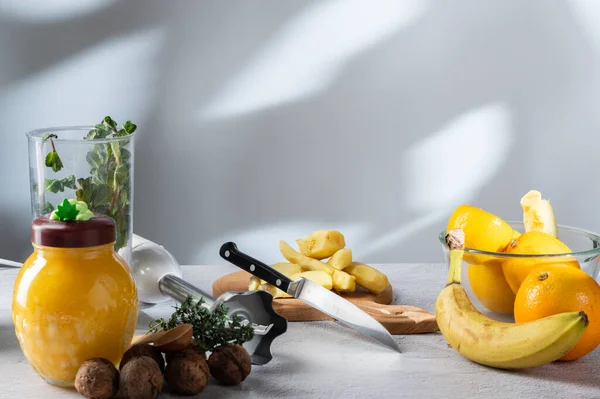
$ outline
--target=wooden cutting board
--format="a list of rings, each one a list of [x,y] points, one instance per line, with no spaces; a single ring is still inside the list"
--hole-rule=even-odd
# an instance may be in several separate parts
[[[356,292],[347,294],[341,294],[341,296],[353,303],[377,320],[393,335],[435,332],[439,330],[434,315],[421,308],[404,305],[389,305],[393,298],[393,292],[391,284],[381,294],[372,294],[358,286]],[[303,321],[333,320],[331,317],[295,298],[275,298],[273,306],[274,310],[290,322]],[[217,297],[226,292],[246,292],[251,274],[244,271],[239,271],[224,276],[213,282],[213,296]]]

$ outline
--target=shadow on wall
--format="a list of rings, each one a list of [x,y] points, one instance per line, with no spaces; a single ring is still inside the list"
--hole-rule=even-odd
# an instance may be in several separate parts
[[[547,132],[560,141],[566,136],[563,118],[578,115],[557,113],[559,107],[568,108],[563,99],[586,94],[573,91],[593,70],[580,64],[593,55],[566,5],[558,2],[516,3],[497,1],[470,3],[458,9],[440,2],[429,2],[399,29],[346,58],[331,72],[333,45],[362,25],[335,24],[337,15],[347,15],[354,2],[327,2],[338,6],[339,13],[329,15],[330,31],[322,28],[317,17],[311,29],[327,33],[309,43],[301,38],[317,36],[306,30],[296,38],[297,25],[310,29],[305,17],[324,4],[311,3],[292,13],[265,38],[261,20],[252,18],[252,11],[242,8],[233,12],[225,7],[210,15],[210,19],[244,21],[234,35],[225,23],[214,27],[206,16],[198,24],[211,27],[210,38],[188,37],[191,21],[184,19],[171,36],[184,39],[170,46],[168,59],[180,60],[167,66],[167,76],[176,77],[165,88],[164,98],[170,100],[161,115],[162,129],[180,140],[167,146],[167,135],[160,133],[140,145],[149,154],[137,166],[153,172],[138,177],[138,195],[136,229],[171,248],[184,263],[221,262],[217,254],[221,242],[234,239],[240,247],[269,262],[280,260],[276,243],[281,238],[290,241],[317,228],[339,228],[345,232],[356,256],[372,262],[415,261],[441,261],[441,253],[436,238],[452,208],[461,202],[479,203],[509,219],[520,218],[519,197],[531,188],[538,188],[554,199],[562,194],[556,181],[541,180],[543,168],[552,168]],[[156,212],[153,220],[143,218],[168,202],[183,213]],[[326,80],[312,58],[316,53],[325,58]],[[280,43],[280,35],[301,48],[297,52]],[[283,91],[294,78],[295,98]],[[296,67],[314,71],[318,84]],[[270,89],[282,97],[282,104],[272,100]],[[200,12],[187,11],[195,20]],[[257,29],[259,42],[252,40]]]
[[[321,227],[342,229],[356,257],[369,262],[442,261],[436,238],[452,208],[463,201],[479,204],[509,219],[519,218],[518,198],[530,188],[540,189],[573,223],[586,227],[581,217],[565,213],[571,202],[559,180],[548,176],[567,168],[577,182],[578,171],[594,167],[594,148],[569,139],[574,125],[591,133],[600,118],[583,104],[599,102],[594,53],[569,9],[563,2],[470,1],[458,8],[435,1],[381,2],[377,8],[360,1],[274,1],[259,8],[254,5],[179,1],[176,7],[166,7],[163,2],[113,1],[67,20],[25,22],[0,7],[0,31],[22,39],[8,43],[0,39],[0,49],[11,61],[0,67],[0,92],[49,69],[62,67],[65,60],[96,49],[106,40],[158,29],[154,45],[139,49],[123,67],[104,70],[93,63],[64,74],[96,94],[30,106],[38,95],[34,87],[15,101],[0,103],[0,114],[15,119],[15,106],[34,113],[26,122],[36,126],[85,123],[107,113],[139,121],[140,132],[136,149],[135,233],[165,245],[183,263],[222,263],[217,251],[224,241],[235,240],[241,249],[269,262],[279,261],[278,239],[293,240]],[[578,200],[578,207],[592,209],[596,189]],[[27,205],[26,177],[19,175],[18,189]],[[6,249],[10,254],[29,243],[20,242]],[[88,82],[98,80],[115,83],[87,87]],[[26,171],[26,159],[17,163]],[[0,195],[0,201],[7,203],[10,197]],[[599,217],[586,223],[600,223]]]

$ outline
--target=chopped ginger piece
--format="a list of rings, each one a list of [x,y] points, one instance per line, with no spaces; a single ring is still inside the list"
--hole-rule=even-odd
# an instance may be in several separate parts
[[[333,289],[338,292],[348,292],[346,293],[354,292],[356,288],[356,281],[355,277],[343,271],[339,270],[335,270],[333,274]]]
[[[311,258],[320,260],[328,258],[341,249],[343,249],[346,245],[344,236],[341,232],[334,230],[319,230],[307,236],[305,239],[297,239],[296,241],[302,254]]]
[[[342,270],[348,266],[352,263],[352,250],[344,248],[334,253],[331,257],[326,263],[338,270]]]

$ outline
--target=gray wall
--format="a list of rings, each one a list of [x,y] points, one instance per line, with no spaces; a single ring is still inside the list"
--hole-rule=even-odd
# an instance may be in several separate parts
[[[356,257],[371,262],[429,262],[443,259],[435,237],[453,208],[462,201],[476,204],[509,219],[520,219],[519,198],[530,189],[537,188],[552,200],[560,222],[600,231],[598,167],[599,90],[600,4],[589,1],[345,1],[150,1],[146,0],[57,2],[0,0],[0,111],[2,139],[0,165],[4,185],[0,193],[0,257],[23,260],[30,251],[28,240],[29,204],[26,131],[39,127],[92,123],[107,114],[118,120],[133,119],[140,127],[136,149],[135,232],[167,246],[183,264],[219,262],[218,247],[227,239],[268,262],[278,260],[278,239],[292,240],[321,227],[343,230]]]

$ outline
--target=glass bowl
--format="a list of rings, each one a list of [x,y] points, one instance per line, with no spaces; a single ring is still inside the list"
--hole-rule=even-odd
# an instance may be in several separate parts
[[[510,254],[481,251],[465,247],[461,273],[462,283],[475,307],[487,316],[497,320],[506,321],[513,321],[510,288],[503,278],[502,266],[503,262],[516,259],[523,260],[533,260],[537,263],[560,263],[577,261],[581,269],[597,281],[600,277],[599,263],[600,249],[600,236],[594,232],[568,226],[558,225],[558,238],[574,252],[563,254]],[[445,241],[446,230],[440,233],[438,238],[443,248],[447,271],[449,266],[450,252]],[[507,222],[518,232],[523,233],[525,230],[523,222]]]

